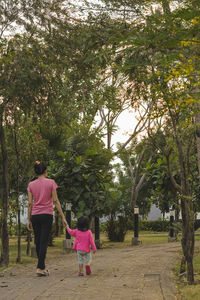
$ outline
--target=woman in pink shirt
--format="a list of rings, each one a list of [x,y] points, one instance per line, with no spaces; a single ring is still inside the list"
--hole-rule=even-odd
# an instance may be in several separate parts
[[[73,249],[77,250],[78,261],[79,265],[79,276],[83,276],[83,268],[84,260],[86,260],[86,274],[89,275],[91,274],[91,269],[90,267],[92,259],[91,258],[91,254],[90,252],[92,247],[94,253],[96,252],[96,248],[91,230],[89,230],[89,221],[88,217],[83,216],[78,219],[77,228],[78,229],[72,230],[70,229],[68,225],[67,226],[67,230],[71,236],[74,236],[75,238]]]
[[[46,254],[48,243],[48,237],[51,230],[53,219],[53,201],[56,207],[62,218],[63,224],[66,228],[67,223],[57,196],[57,185],[54,180],[46,178],[47,176],[47,168],[42,162],[36,161],[34,168],[35,172],[39,178],[30,182],[28,185],[28,225],[27,223],[28,230],[32,230],[33,226],[35,240],[36,250],[37,255],[38,259],[37,270],[36,274],[39,276],[48,276],[49,272],[45,268],[45,262]]]

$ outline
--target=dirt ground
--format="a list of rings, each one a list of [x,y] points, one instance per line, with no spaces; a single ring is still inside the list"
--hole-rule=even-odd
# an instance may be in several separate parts
[[[1,274],[0,281],[0,300],[91,300],[150,300],[171,300],[178,299],[172,269],[177,258],[181,246],[179,242],[172,243],[132,246],[128,246],[124,248],[100,249],[93,256],[92,273],[90,276],[78,277],[78,266],[76,252],[66,253],[54,259],[48,259],[47,253],[47,267],[50,271],[50,276],[40,278],[36,276],[36,268],[33,264],[17,266],[12,268]]]

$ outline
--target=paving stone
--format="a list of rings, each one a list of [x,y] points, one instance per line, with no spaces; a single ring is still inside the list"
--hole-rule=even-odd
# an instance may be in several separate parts
[[[133,247],[129,246],[122,248],[104,249],[98,250],[93,259],[92,272],[91,276],[77,277],[78,271],[77,258],[75,253],[64,254],[54,259],[48,259],[47,253],[47,266],[50,271],[50,277],[37,277],[35,273],[36,269],[34,265],[19,265],[3,273],[3,277],[0,277],[0,300],[80,300],[84,299],[91,300],[175,300],[177,291],[174,282],[173,275],[171,271],[181,247],[180,243],[168,243],[156,245],[141,245]]]

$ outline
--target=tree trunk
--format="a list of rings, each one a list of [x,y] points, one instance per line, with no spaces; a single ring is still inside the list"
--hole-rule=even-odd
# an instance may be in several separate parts
[[[186,269],[186,260],[184,255],[181,260],[180,269],[179,273],[181,274],[185,273]]]
[[[162,5],[164,13],[168,15],[170,12],[170,7],[169,2],[171,1],[167,0],[162,0]]]
[[[27,242],[26,255],[29,256],[30,254],[31,244],[30,246],[31,238],[31,233],[32,232],[28,231],[27,236]]]
[[[95,240],[99,240],[100,238],[100,228],[99,221],[99,217],[96,217],[95,215],[95,221],[94,219],[95,225]]]
[[[18,228],[18,240],[17,247],[18,251],[17,252],[17,257],[16,261],[17,263],[21,263],[21,224],[20,209],[19,203],[19,199],[18,197],[17,205],[18,207],[17,212]]]
[[[93,216],[89,216],[89,226],[90,230],[94,233],[95,231],[95,224],[94,217]]]
[[[194,245],[194,216],[192,198],[189,192],[189,188],[188,186],[183,157],[182,149],[180,144],[179,141],[177,145],[179,156],[179,161],[181,172],[181,191],[182,189],[181,198],[181,202],[182,224],[183,225],[182,232],[182,245],[183,253],[185,257],[187,266],[187,277],[189,285],[194,283],[193,265]]]
[[[16,159],[16,163],[17,167],[16,178],[17,183],[16,190],[16,197],[17,215],[17,223],[18,227],[17,230],[18,234],[17,251],[17,257],[16,261],[17,263],[21,263],[21,213],[19,199],[19,167],[20,169],[19,162],[19,154],[17,140],[17,133],[16,126],[16,122],[15,120],[14,131],[14,140]],[[16,119],[16,116],[15,117]]]
[[[188,197],[183,195],[181,200],[182,216],[183,225],[182,234],[182,245],[183,253],[185,257],[187,269],[187,279],[189,284],[193,284],[194,282],[193,264],[194,246],[194,217],[192,213],[191,200],[192,199],[188,199]]]
[[[59,235],[59,215],[57,210],[56,209],[55,216],[55,236],[58,237]]]
[[[64,230],[63,222],[60,222],[60,234],[63,234],[63,228]]]
[[[3,115],[1,111],[0,120],[0,138],[2,157],[2,170],[3,168],[2,177],[2,185],[3,189],[2,196],[2,215],[1,219],[2,225],[1,237],[2,245],[1,254],[0,265],[4,266],[8,266],[9,262],[9,243],[8,228],[7,224],[8,210],[8,157],[7,153],[6,142],[3,124]]]
[[[197,151],[198,164],[199,178],[200,181],[200,111],[196,116],[195,120],[196,124],[196,137]],[[199,107],[200,109],[200,105],[198,105]]]
[[[133,186],[132,184],[131,197],[131,208],[133,212],[134,210],[135,205],[136,207],[137,197],[138,199],[138,194],[136,192],[136,187],[134,183],[132,181]]]
[[[194,281],[194,277],[193,262],[193,257],[192,255],[189,259],[188,257],[187,266],[187,280],[189,284],[192,284]]]
[[[189,187],[186,169],[186,163],[184,162],[188,160],[187,156],[185,159],[180,138],[181,134],[178,127],[176,116],[170,109],[169,111],[173,126],[174,132],[174,136],[178,152],[178,156],[180,171],[181,182],[181,186],[177,184],[171,173],[169,161],[169,157],[167,157],[167,161],[170,178],[176,189],[180,192],[181,200],[182,225],[182,246],[183,254],[185,258],[187,267],[187,277],[189,285],[194,283],[193,265],[194,245],[194,215],[192,199]]]

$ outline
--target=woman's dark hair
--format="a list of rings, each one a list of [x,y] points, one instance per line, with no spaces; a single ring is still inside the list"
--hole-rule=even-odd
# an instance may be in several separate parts
[[[47,168],[45,164],[39,161],[36,161],[36,162],[34,166],[35,173],[38,175],[41,175],[45,172]]]
[[[86,216],[80,216],[82,217],[78,218],[77,226],[78,230],[83,231],[87,231],[89,228],[89,218]]]

